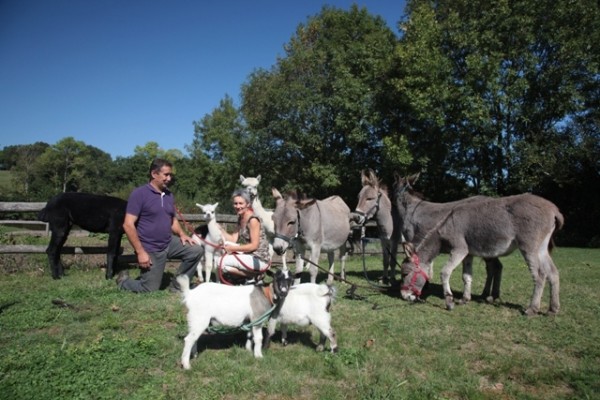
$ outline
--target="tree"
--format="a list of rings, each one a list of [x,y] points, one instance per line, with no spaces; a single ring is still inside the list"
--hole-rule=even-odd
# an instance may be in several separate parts
[[[32,145],[7,146],[3,151],[3,159],[2,163],[12,172],[12,186],[11,195],[17,198],[21,198],[28,201],[35,200],[35,192],[31,190],[36,177],[35,162],[40,155],[48,148],[48,144],[41,142],[37,142]]]
[[[587,85],[597,85],[598,77],[597,65],[598,47],[590,45],[598,35],[598,4],[588,0],[574,3],[565,0],[532,2],[524,0],[509,2],[435,1],[411,0],[407,7],[410,17],[403,25],[405,33],[398,47],[397,64],[401,70],[395,83],[396,89],[413,116],[409,140],[416,159],[421,161],[427,168],[432,184],[442,188],[437,193],[446,193],[448,188],[441,183],[449,176],[467,183],[476,192],[504,194],[510,192],[537,189],[543,178],[541,171],[550,167],[565,121],[582,110],[581,89]],[[575,25],[567,21],[579,21]]]
[[[390,132],[389,115],[381,108],[382,94],[387,87],[387,79],[397,38],[381,18],[371,16],[366,10],[353,6],[348,12],[325,6],[319,15],[298,26],[295,34],[285,48],[286,55],[270,70],[256,70],[242,89],[242,112],[252,134],[249,145],[263,169],[269,167],[268,174],[273,180],[286,185],[283,189],[297,188],[310,195],[323,197],[332,194],[341,194],[347,199],[354,199],[360,187],[359,172],[364,167],[379,168],[387,157],[395,157],[393,163],[405,163],[403,141],[383,141]],[[384,151],[384,144],[395,144],[398,148]]]
[[[238,181],[239,174],[245,173],[261,162],[253,158],[254,154],[250,151],[249,135],[239,112],[234,105],[232,100],[228,95],[220,101],[219,106],[199,121],[194,122],[194,138],[188,150],[192,159],[191,166],[194,172],[189,175],[188,191],[191,186],[195,190],[188,195],[198,198],[203,202],[219,202],[224,205],[230,205],[230,197]]]
[[[110,190],[110,173],[106,172],[110,170],[111,159],[110,155],[92,146],[88,146],[84,142],[76,140],[72,137],[66,137],[46,149],[34,163],[35,173],[37,177],[37,185],[39,193],[50,194],[55,194],[59,192],[76,191],[85,191],[97,193],[101,193],[105,190]]]

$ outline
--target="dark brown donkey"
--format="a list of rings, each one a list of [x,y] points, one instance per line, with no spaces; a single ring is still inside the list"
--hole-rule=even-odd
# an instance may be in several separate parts
[[[529,307],[525,311],[526,316],[539,314],[542,293],[547,279],[550,285],[550,299],[549,314],[557,314],[560,308],[559,295],[559,273],[550,255],[553,233],[563,225],[564,219],[557,207],[549,201],[531,194],[524,194],[499,198],[484,197],[470,202],[438,203],[426,202],[412,194],[412,184],[414,177],[398,178],[396,185],[396,199],[400,214],[407,218],[415,218],[418,210],[432,209],[444,205],[446,211],[438,213],[437,222],[425,235],[416,247],[416,256],[410,254],[411,245],[406,247],[409,253],[402,265],[404,284],[408,286],[413,278],[411,274],[420,269],[419,263],[429,263],[446,248],[451,256],[441,270],[441,277],[447,309],[452,309],[454,304],[449,282],[451,273],[462,260],[469,256],[479,256],[485,259],[495,258],[509,254],[518,248],[524,257],[534,281],[534,289]],[[401,294],[404,299],[412,293],[408,290],[402,290]],[[453,204],[449,209],[446,204]]]
[[[106,279],[112,278],[117,262],[121,239],[124,233],[122,226],[124,221],[127,201],[114,197],[85,193],[68,192],[59,194],[50,199],[44,208],[38,213],[38,220],[48,222],[51,233],[51,239],[46,251],[49,261],[53,279],[60,279],[65,273],[60,259],[61,251],[73,226],[76,225],[90,232],[100,232],[109,234],[108,241]]]

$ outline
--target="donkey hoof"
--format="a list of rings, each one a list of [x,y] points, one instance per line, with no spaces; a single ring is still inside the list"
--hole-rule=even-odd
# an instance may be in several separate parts
[[[538,310],[531,308],[527,308],[524,313],[526,317],[533,317],[538,315]]]
[[[489,304],[493,304],[495,301],[494,297],[490,296],[487,296],[485,299],[485,301]]]
[[[446,308],[448,311],[452,311],[454,307],[454,303],[452,302],[447,303],[449,302],[446,303]]]

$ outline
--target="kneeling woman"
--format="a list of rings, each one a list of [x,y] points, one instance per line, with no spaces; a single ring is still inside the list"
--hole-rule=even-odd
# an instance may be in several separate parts
[[[236,190],[232,196],[234,210],[238,216],[238,221],[236,229],[232,234],[222,230],[223,237],[225,241],[224,249],[227,253],[215,261],[218,268],[222,268],[222,271],[239,278],[246,278],[248,283],[252,283],[254,279],[258,279],[270,266],[269,245],[264,228],[259,217],[255,215],[251,205],[251,201],[248,193],[243,190]]]

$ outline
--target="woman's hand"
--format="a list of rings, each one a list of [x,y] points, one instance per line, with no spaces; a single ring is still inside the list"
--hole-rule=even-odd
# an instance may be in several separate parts
[[[241,245],[240,245],[236,243],[227,242],[223,245],[223,249],[228,253],[241,252]]]

